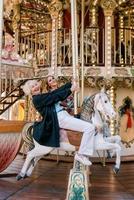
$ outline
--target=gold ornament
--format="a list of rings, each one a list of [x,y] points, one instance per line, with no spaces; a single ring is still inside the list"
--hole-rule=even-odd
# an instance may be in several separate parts
[[[117,5],[116,1],[114,0],[102,0],[101,3],[102,8],[105,10],[114,10]]]

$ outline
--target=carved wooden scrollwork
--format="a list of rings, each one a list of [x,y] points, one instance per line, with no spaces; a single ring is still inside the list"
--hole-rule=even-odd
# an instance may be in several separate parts
[[[117,5],[116,1],[114,0],[102,0],[101,3],[102,8],[106,10],[114,10]]]
[[[57,0],[53,0],[48,7],[49,11],[51,16],[55,18],[58,18],[59,13],[62,11],[63,6],[61,2]]]

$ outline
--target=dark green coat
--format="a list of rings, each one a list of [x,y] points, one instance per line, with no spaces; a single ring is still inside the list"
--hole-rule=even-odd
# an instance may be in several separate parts
[[[71,89],[71,83],[68,83],[51,92],[46,93],[37,95],[33,95],[33,103],[38,112],[40,113],[42,117],[42,121],[38,122],[35,122],[33,128],[33,137],[39,144],[47,146],[55,147],[59,147],[59,125],[57,115],[55,108],[55,105],[57,102],[65,100],[71,93],[70,87]]]

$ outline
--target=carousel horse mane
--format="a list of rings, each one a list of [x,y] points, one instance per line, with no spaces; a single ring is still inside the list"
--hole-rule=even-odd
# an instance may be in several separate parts
[[[91,118],[92,114],[94,111],[94,99],[96,94],[94,94],[90,96],[85,98],[82,104],[80,116],[80,118],[84,120],[84,121],[91,122]]]
[[[80,118],[85,121],[93,123],[92,122],[93,113],[96,116],[98,111],[98,116],[99,116],[103,119],[104,117],[104,119],[109,121],[110,119],[114,118],[116,114],[112,105],[108,97],[107,93],[105,93],[103,89],[101,91],[90,96],[85,98],[83,102],[81,110],[81,114]]]

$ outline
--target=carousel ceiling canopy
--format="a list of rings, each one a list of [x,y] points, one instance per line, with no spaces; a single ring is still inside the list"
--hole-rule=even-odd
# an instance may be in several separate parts
[[[14,30],[14,21],[17,20],[19,21],[21,25],[20,26],[21,34],[24,35],[37,32],[43,32],[48,29],[47,26],[48,23],[51,22],[51,17],[49,9],[50,4],[54,4],[59,0],[52,0],[54,1],[48,0],[4,0],[4,18],[7,29],[11,34]],[[116,12],[121,12],[125,13],[129,12],[133,14],[134,12],[134,0],[116,0],[117,5]],[[96,5],[100,6],[101,0],[85,0],[85,6],[89,6],[90,7],[91,5],[98,6]],[[70,9],[70,0],[61,0],[61,1],[63,5],[63,9]],[[81,8],[81,0],[77,0],[79,11]]]

